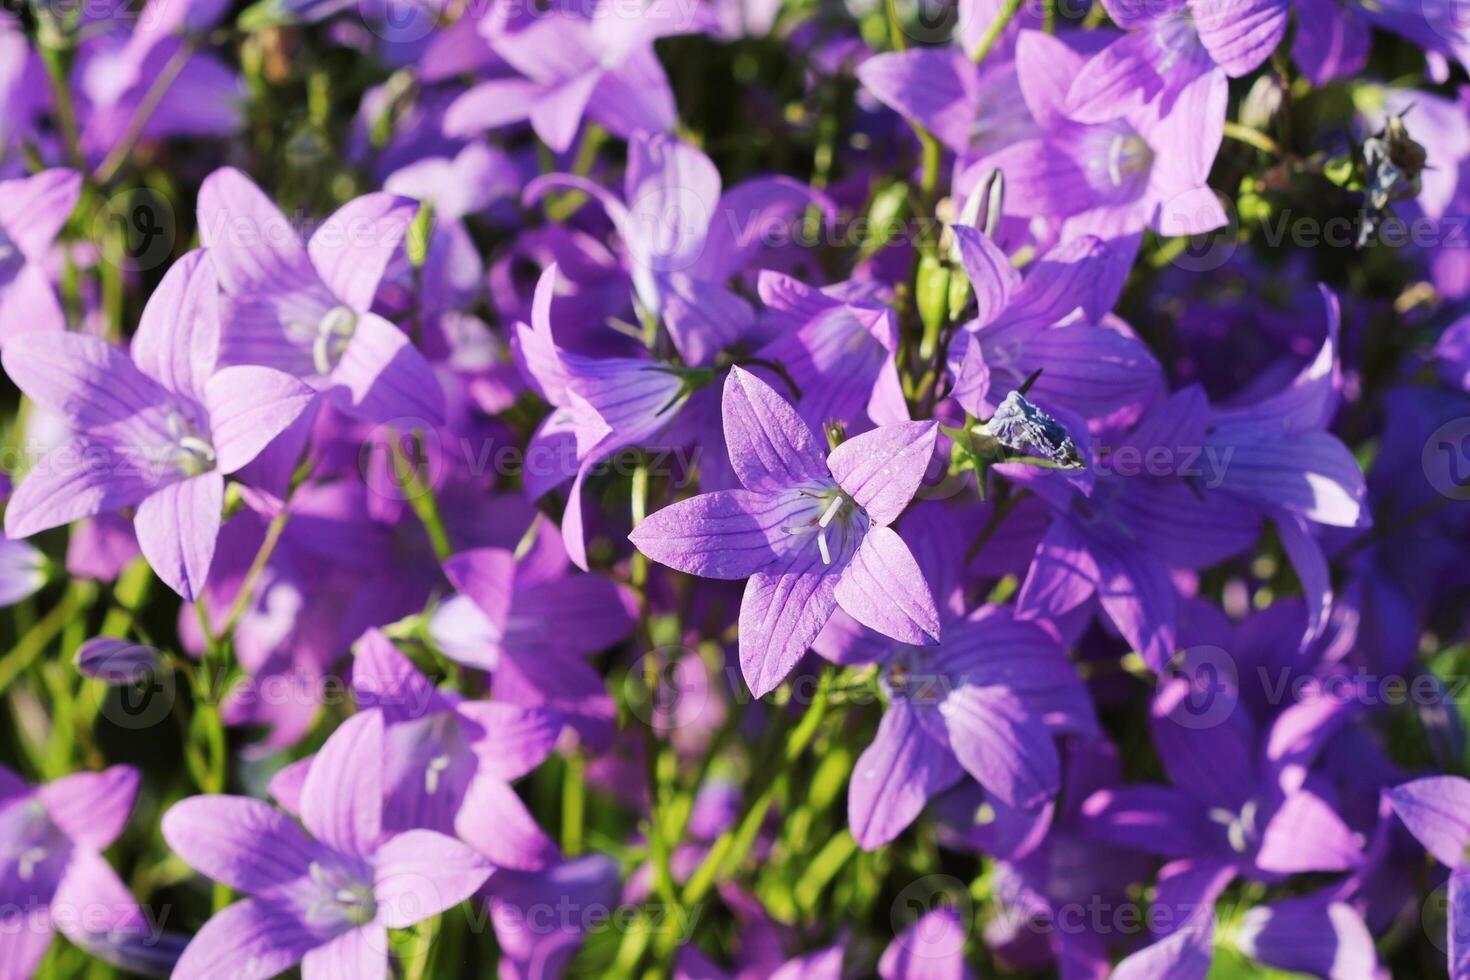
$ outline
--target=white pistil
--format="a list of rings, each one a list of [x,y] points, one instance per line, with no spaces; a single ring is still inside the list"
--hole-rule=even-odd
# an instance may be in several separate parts
[[[437,793],[439,787],[441,775],[449,766],[451,761],[449,755],[441,754],[430,760],[427,766],[425,774],[425,782],[426,792],[433,794]]]
[[[20,853],[17,862],[19,876],[22,881],[28,881],[32,879],[36,868],[46,859],[48,852],[44,846],[34,846]]]

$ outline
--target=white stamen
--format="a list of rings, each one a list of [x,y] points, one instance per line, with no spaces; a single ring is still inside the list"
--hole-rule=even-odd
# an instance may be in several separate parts
[[[330,350],[333,339],[330,334],[320,333],[314,339],[312,349],[313,365],[318,373],[324,375],[330,373],[332,366]]]
[[[425,781],[426,791],[430,794],[434,794],[438,791],[441,773],[449,767],[451,761],[448,755],[439,755],[430,760],[427,766],[425,774]]]
[[[29,881],[33,877],[35,870],[47,857],[47,850],[40,846],[34,846],[20,854],[17,862],[19,874],[22,881]]]
[[[818,546],[824,565],[830,565],[832,561],[826,537],[825,529],[818,532]]]
[[[819,527],[826,528],[833,520],[844,503],[844,496],[839,492],[833,499],[819,520]]]
[[[1109,176],[1114,186],[1120,186],[1123,180],[1122,165],[1122,159],[1126,144],[1125,137],[1119,136],[1114,138],[1109,148],[1108,167]]]

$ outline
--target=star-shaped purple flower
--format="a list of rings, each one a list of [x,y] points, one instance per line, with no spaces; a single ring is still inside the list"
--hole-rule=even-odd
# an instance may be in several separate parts
[[[244,980],[271,977],[300,962],[305,980],[387,975],[388,928],[404,928],[456,905],[477,891],[492,871],[488,861],[462,842],[434,831],[418,829],[385,836],[383,829],[384,777],[384,726],[381,712],[371,711],[356,714],[335,731],[313,761],[302,788],[301,817],[309,836],[288,816],[262,800],[237,796],[196,796],[173,805],[162,819],[163,838],[186,862],[209,877],[249,896],[211,917],[185,950],[172,976],[178,980],[227,975]]]
[[[326,219],[304,246],[287,217],[240,171],[223,167],[204,180],[199,193],[199,225],[224,293],[222,308],[221,364],[265,364],[309,381],[348,414],[376,423],[412,418],[428,426],[443,424],[444,394],[427,361],[402,330],[371,310],[381,279],[417,210],[415,202],[383,192],[356,197]]]
[[[63,417],[73,436],[38,462],[17,487],[4,518],[7,537],[20,538],[101,513],[134,507],[138,545],[160,578],[189,602],[199,593],[212,563],[223,504],[225,477],[246,465],[308,408],[314,396],[310,388],[281,371],[259,366],[216,367],[220,346],[217,281],[205,251],[195,250],[174,264],[149,301],[132,344],[132,356],[98,338],[72,333],[28,333],[13,338],[2,353],[6,373],[33,401]]]
[[[787,675],[839,605],[861,624],[908,644],[938,643],[940,626],[934,599],[908,546],[889,526],[901,514],[918,488],[936,447],[936,422],[904,422],[881,427],[848,440],[828,454],[794,409],[756,376],[734,366],[723,389],[723,419],[730,460],[743,489],[706,493],[677,503],[650,516],[630,534],[630,540],[648,557],[686,573],[716,579],[748,579],[739,618],[740,660],[746,682],[757,697],[772,691]]]
[[[115,766],[101,772],[78,772],[33,789],[7,768],[0,766],[0,913],[0,977],[32,977],[57,930],[87,952],[130,970],[155,974],[167,973],[180,949],[179,936],[158,932],[102,855],[124,829],[137,794],[139,773],[129,766]]]

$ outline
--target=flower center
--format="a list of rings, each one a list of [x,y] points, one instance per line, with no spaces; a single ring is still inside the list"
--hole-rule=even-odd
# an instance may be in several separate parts
[[[1160,19],[1153,30],[1153,39],[1156,49],[1164,55],[1155,65],[1158,72],[1163,74],[1186,58],[1191,57],[1200,46],[1197,29],[1192,16],[1186,9]]]
[[[170,460],[186,476],[196,476],[214,469],[217,461],[217,454],[211,442],[199,434],[195,425],[180,411],[171,411],[165,423],[172,441]]]
[[[65,836],[52,822],[39,801],[33,800],[17,805],[14,815],[17,824],[10,827],[0,827],[5,832],[6,842],[0,845],[0,865],[13,861],[19,880],[29,882],[35,878],[37,870],[50,858],[61,853],[66,844]]]
[[[1246,802],[1239,812],[1235,813],[1225,808],[1214,808],[1209,811],[1209,819],[1225,827],[1227,838],[1231,847],[1236,853],[1245,854],[1259,842],[1259,836],[1256,820],[1259,807],[1257,800],[1251,800]]]
[[[337,306],[326,313],[317,325],[312,342],[313,364],[319,374],[328,374],[341,359],[355,331],[358,319],[356,313],[344,306]]]
[[[307,921],[316,923],[346,921],[359,926],[372,921],[377,913],[376,901],[370,882],[350,873],[347,869],[313,861],[308,868],[310,876],[320,893],[307,911]]]
[[[1140,135],[1130,129],[1126,132],[1118,132],[1109,143],[1107,157],[1107,174],[1113,186],[1120,189],[1146,175],[1151,169],[1154,157],[1152,149]]]
[[[824,565],[830,566],[833,562],[833,542],[840,544],[838,554],[844,553],[851,536],[856,530],[857,518],[862,512],[861,507],[839,487],[835,485],[821,490],[801,490],[802,495],[813,498],[820,506],[820,510],[813,508],[811,520],[805,523],[786,526],[781,529],[787,533],[795,535],[815,534],[819,551]]]

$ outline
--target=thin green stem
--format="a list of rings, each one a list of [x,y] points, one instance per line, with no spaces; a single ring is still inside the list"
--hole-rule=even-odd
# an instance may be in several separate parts
[[[289,508],[284,506],[268,525],[264,539],[249,567],[219,635],[223,640],[232,637],[240,619],[251,604],[258,581],[281,539],[290,515]]]
[[[57,47],[45,44],[41,48],[42,61],[45,67],[59,126],[61,130],[69,162],[80,173],[87,173],[86,163],[80,147],[80,133],[65,58],[65,52]]]
[[[77,614],[91,604],[96,594],[96,587],[89,580],[73,579],[57,605],[25,633],[18,642],[0,661],[0,694],[4,693],[10,686],[48,647]]]
[[[828,711],[834,671],[829,667],[824,671],[814,698],[798,724],[787,737],[776,771],[763,791],[748,804],[736,826],[716,840],[705,859],[686,883],[681,899],[685,907],[692,907],[700,903],[716,883],[733,875],[744,861],[753,846],[770,807],[789,787],[790,767],[806,751]]]
[[[568,858],[578,857],[582,852],[585,832],[585,759],[579,750],[574,750],[567,755],[564,762],[562,802],[562,849]]]
[[[972,59],[974,63],[978,64],[984,61],[1003,33],[1023,5],[1024,0],[1007,0],[1007,4],[990,28],[972,54]]]
[[[904,51],[908,47],[906,35],[903,30],[896,0],[885,0],[885,9],[889,31],[890,41],[896,51]]]
[[[388,440],[394,463],[395,478],[398,486],[402,487],[408,502],[425,529],[437,558],[441,561],[448,559],[454,553],[451,541],[443,523],[433,488],[425,483],[416,465],[405,456],[396,432],[391,432]],[[415,433],[414,440],[421,449],[422,443],[420,435]]]
[[[184,41],[155,77],[152,83],[136,107],[122,136],[113,147],[96,171],[95,178],[98,184],[107,184],[127,160],[149,121],[199,45],[199,38],[192,37]]]

